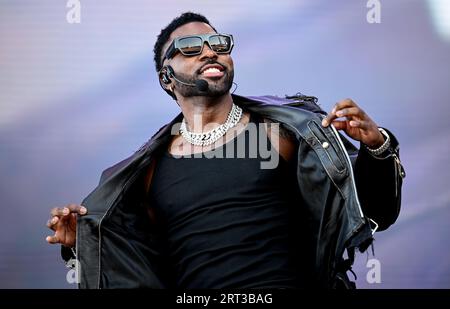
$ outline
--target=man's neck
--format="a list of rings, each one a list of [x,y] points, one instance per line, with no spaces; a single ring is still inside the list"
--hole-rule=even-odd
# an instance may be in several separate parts
[[[233,102],[230,92],[220,97],[210,97],[200,96],[183,98],[179,103],[188,126],[188,130],[197,133],[208,131],[213,129],[219,125],[225,123],[228,115],[232,107]]]

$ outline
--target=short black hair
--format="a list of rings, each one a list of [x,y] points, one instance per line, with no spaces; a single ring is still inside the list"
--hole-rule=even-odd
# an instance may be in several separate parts
[[[200,14],[195,13],[191,12],[185,12],[171,21],[165,28],[163,28],[158,36],[153,49],[154,53],[154,59],[156,71],[159,72],[162,67],[162,49],[169,39],[171,34],[178,28],[188,23],[193,22],[202,22],[208,24],[216,33],[217,31],[210,23],[206,17]]]

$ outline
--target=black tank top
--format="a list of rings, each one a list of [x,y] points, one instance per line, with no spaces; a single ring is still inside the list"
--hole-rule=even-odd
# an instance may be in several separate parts
[[[181,288],[298,288],[303,286],[303,278],[301,272],[302,256],[300,235],[302,227],[301,202],[298,190],[295,165],[288,164],[276,151],[271,144],[264,128],[258,125],[262,120],[251,114],[249,123],[254,123],[259,136],[265,138],[265,151],[271,150],[272,155],[278,156],[279,165],[271,169],[261,169],[261,162],[265,160],[258,150],[257,155],[251,152],[249,125],[231,141],[213,150],[204,153],[203,157],[185,158],[175,157],[169,153],[166,146],[159,159],[154,172],[150,192],[150,202],[163,226],[168,262],[173,273],[171,274],[174,285]],[[232,158],[226,157],[227,149],[237,150],[238,145],[245,145],[245,157]],[[214,157],[212,153],[224,155]]]

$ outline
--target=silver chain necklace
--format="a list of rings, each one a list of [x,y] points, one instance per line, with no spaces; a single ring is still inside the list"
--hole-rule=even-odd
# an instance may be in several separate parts
[[[225,134],[228,130],[236,125],[240,120],[242,116],[242,108],[241,108],[233,103],[232,107],[227,117],[226,122],[213,129],[207,132],[197,133],[192,132],[188,131],[186,125],[185,118],[183,118],[179,131],[185,140],[194,145],[203,146],[209,145],[214,143]]]

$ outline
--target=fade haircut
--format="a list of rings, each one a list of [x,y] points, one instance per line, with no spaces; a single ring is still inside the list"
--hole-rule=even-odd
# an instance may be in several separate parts
[[[163,46],[167,43],[169,39],[171,34],[178,28],[188,23],[195,22],[202,22],[208,24],[216,33],[217,31],[210,23],[207,18],[200,14],[195,13],[191,12],[185,12],[171,21],[165,28],[163,28],[158,36],[153,50],[154,52],[154,59],[156,71],[159,72],[162,67],[162,50]]]

